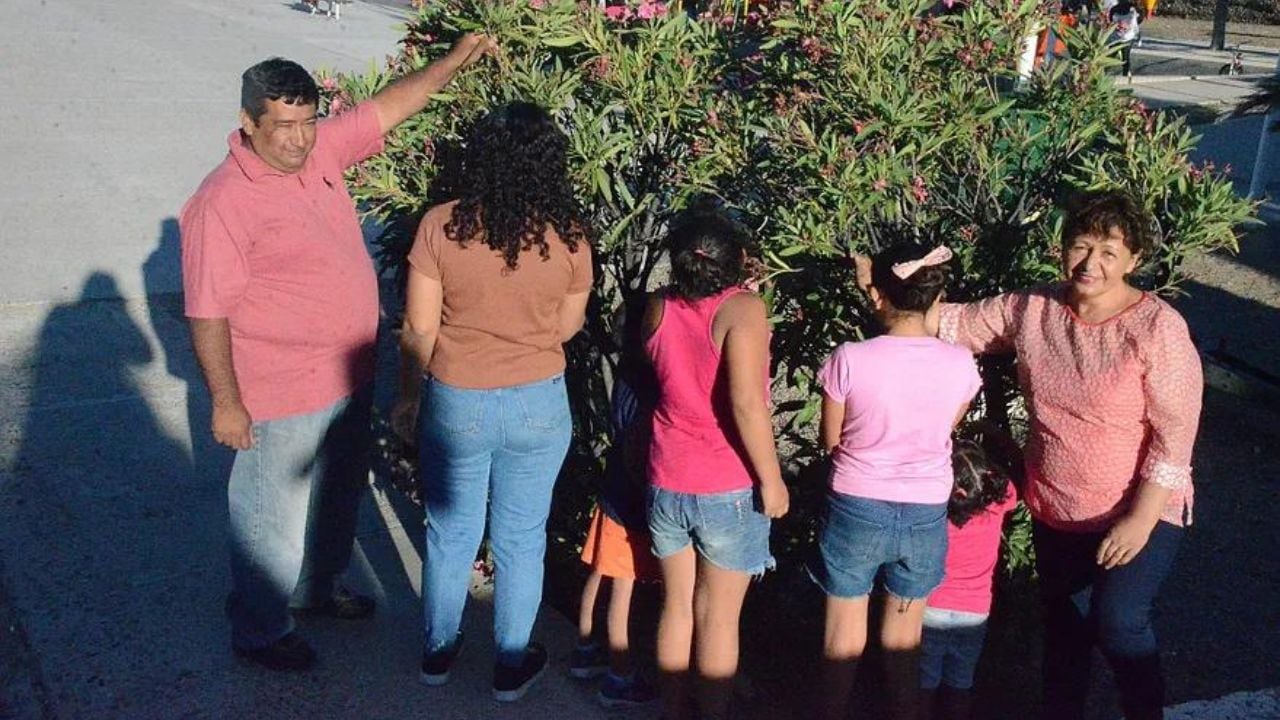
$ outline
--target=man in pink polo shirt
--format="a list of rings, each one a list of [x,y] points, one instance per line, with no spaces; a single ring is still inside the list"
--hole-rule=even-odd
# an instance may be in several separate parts
[[[311,76],[298,64],[276,57],[249,68],[243,75],[239,129],[229,135],[229,156],[207,177],[183,209],[180,220],[185,301],[194,346],[212,398],[212,429],[216,441],[237,450],[228,488],[233,589],[226,603],[235,654],[274,670],[301,670],[313,665],[316,653],[295,632],[290,608],[347,619],[367,618],[374,610],[374,600],[348,592],[339,580],[350,559],[359,499],[366,479],[374,347],[378,320],[378,293],[374,267],[365,249],[357,216],[343,179],[344,170],[381,151],[385,134],[421,109],[460,70],[494,49],[492,39],[468,34],[444,58],[396,82],[346,113],[317,121],[318,90]]]

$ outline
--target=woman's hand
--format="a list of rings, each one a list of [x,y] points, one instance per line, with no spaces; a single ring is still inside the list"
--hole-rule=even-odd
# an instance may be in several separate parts
[[[420,403],[419,398],[402,398],[398,399],[390,415],[390,422],[393,432],[405,443],[413,445],[416,441],[416,429]]]
[[[771,519],[777,519],[786,515],[789,509],[789,492],[784,482],[779,479],[761,484],[761,498],[764,514]]]
[[[864,292],[869,292],[872,282],[872,261],[869,256],[861,254],[854,254],[853,259],[855,270],[855,282],[857,287]]]
[[[1146,545],[1158,519],[1154,520],[1132,512],[1121,517],[1112,527],[1099,546],[1097,554],[1097,564],[1108,570],[1124,565],[1132,561]]]

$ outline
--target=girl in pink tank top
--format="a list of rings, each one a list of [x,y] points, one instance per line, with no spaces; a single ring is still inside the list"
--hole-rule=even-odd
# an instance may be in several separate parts
[[[728,718],[732,683],[738,660],[738,618],[749,581],[774,565],[769,549],[770,519],[786,514],[789,500],[777,458],[767,391],[769,327],[764,302],[742,286],[750,237],[742,227],[717,210],[697,209],[684,212],[673,224],[668,242],[672,265],[672,286],[652,298],[645,317],[646,350],[653,366],[657,389],[649,463],[649,524],[654,552],[662,563],[665,599],[658,632],[658,667],[664,679],[663,716],[672,720],[688,717],[690,679],[707,685],[697,693],[701,718]],[[694,594],[704,598],[711,620],[706,627],[694,628]],[[694,631],[700,642],[695,678],[689,678]]]

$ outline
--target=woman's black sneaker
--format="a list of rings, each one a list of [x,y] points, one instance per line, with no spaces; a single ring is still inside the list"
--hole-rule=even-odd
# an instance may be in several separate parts
[[[494,688],[494,699],[500,702],[514,702],[522,698],[530,687],[546,668],[548,659],[547,652],[543,646],[537,643],[528,643],[523,663],[518,667],[509,667],[499,664],[495,665]]]
[[[300,671],[309,669],[315,664],[316,653],[307,642],[295,632],[291,632],[270,645],[262,648],[247,649],[233,646],[234,653],[240,657],[274,671]]]
[[[460,654],[463,644],[463,635],[460,631],[451,647],[447,649],[425,654],[422,662],[420,679],[423,684],[430,686],[442,686],[449,682],[451,668]]]

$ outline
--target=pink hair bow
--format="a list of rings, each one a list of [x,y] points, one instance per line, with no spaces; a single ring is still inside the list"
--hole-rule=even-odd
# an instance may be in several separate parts
[[[893,264],[890,270],[899,278],[905,280],[922,268],[939,265],[950,261],[954,255],[946,245],[939,245],[923,257],[916,260]]]

